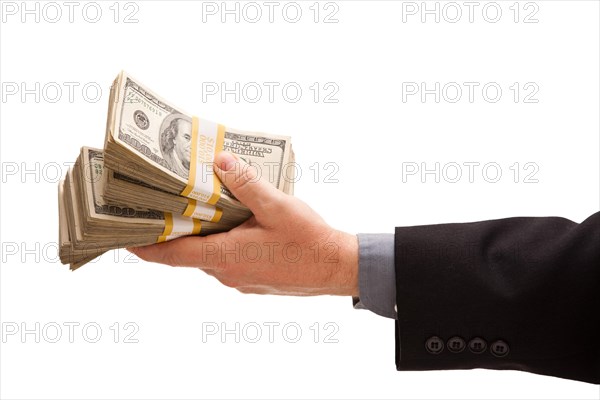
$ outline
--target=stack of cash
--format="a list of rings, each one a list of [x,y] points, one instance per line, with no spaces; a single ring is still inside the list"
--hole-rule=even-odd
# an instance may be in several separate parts
[[[294,172],[294,155],[289,137],[235,130],[188,114],[155,94],[123,71],[116,79],[111,89],[104,149],[83,147],[73,167],[59,185],[59,236],[61,261],[75,269],[111,249],[145,245],[173,239],[185,235],[206,235],[229,230],[242,223],[252,215],[251,211],[237,200],[220,181],[212,169],[214,157],[220,150],[227,150],[236,154],[248,164],[244,168],[254,168],[257,174],[285,193],[293,194]]]

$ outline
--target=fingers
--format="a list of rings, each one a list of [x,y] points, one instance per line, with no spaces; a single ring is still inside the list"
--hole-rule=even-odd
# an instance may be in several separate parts
[[[226,151],[222,151],[216,155],[214,162],[214,171],[220,179],[236,198],[245,205],[260,219],[273,214],[272,208],[281,202],[284,198],[283,194],[267,181],[259,175],[257,170],[232,153]]]
[[[206,237],[191,236],[179,238],[171,241],[127,249],[143,260],[175,266],[180,266],[199,267],[205,269],[210,269],[219,268],[219,261],[218,252],[222,239],[221,234],[212,235],[209,242]]]

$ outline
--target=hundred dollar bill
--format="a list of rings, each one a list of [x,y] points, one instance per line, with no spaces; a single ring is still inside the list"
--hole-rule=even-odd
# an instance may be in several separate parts
[[[226,149],[237,154],[263,177],[280,190],[290,187],[286,174],[290,173],[289,165],[292,151],[290,137],[247,132],[234,129],[194,116],[160,97],[125,72],[121,72],[111,88],[105,145],[105,165],[109,169],[167,192],[197,201],[223,207],[245,209],[216,177],[212,170],[212,164],[216,153]]]

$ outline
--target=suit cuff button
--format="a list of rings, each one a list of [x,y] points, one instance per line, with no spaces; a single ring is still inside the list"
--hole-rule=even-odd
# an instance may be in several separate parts
[[[449,339],[446,344],[449,351],[453,353],[459,353],[463,351],[465,349],[466,345],[465,341],[460,337],[456,336]]]
[[[472,353],[479,354],[484,353],[487,348],[487,342],[483,339],[479,337],[474,337],[476,338],[471,339],[468,344],[469,349]]]
[[[496,340],[498,341],[493,342],[490,347],[490,350],[493,355],[497,357],[504,357],[509,353],[510,349],[507,343],[501,340]]]
[[[444,348],[444,341],[440,338],[437,336],[432,336],[426,341],[425,346],[426,349],[429,353],[434,354],[438,354],[442,352]]]

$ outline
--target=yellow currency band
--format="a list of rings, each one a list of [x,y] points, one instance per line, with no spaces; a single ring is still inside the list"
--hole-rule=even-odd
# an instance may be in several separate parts
[[[191,143],[192,145],[190,161],[190,167],[188,179],[188,182],[186,186],[181,195],[187,197],[191,192],[194,186],[196,174],[197,164],[197,153],[198,129],[199,123],[198,118],[194,116],[192,119],[192,134]]]
[[[188,204],[183,214],[185,216],[191,217],[194,212],[196,208],[197,204],[197,200],[192,199],[188,199]],[[210,222],[217,222],[221,219],[223,212],[222,208],[216,207],[215,208],[215,212]]]
[[[165,213],[165,226],[163,232],[161,236],[159,236],[157,241],[158,243],[166,241],[168,236],[171,234],[173,227],[173,218],[171,213]]]
[[[199,118],[194,116],[192,119],[192,136],[191,140],[192,144],[189,175],[187,184],[181,195],[189,198],[198,199],[202,197],[206,198],[205,202],[212,205],[216,204],[220,198],[221,184],[217,177],[213,172],[212,176],[213,182],[211,194],[203,193],[196,189],[198,169],[203,167],[198,165],[199,161],[202,163],[212,163],[217,152],[223,150],[225,129],[224,125],[216,124],[216,132],[199,132],[200,122]],[[214,141],[214,147],[212,150],[212,159],[205,159],[199,160],[199,152],[204,149],[199,149],[200,135],[206,139],[204,143],[210,144],[215,134]],[[204,151],[200,154],[204,155]],[[207,127],[210,126],[207,122]]]
[[[220,197],[221,191],[221,183],[213,171],[213,196],[209,199],[208,204],[216,204]],[[214,162],[214,156],[219,152],[223,150],[224,144],[225,126],[219,124],[218,126],[216,142],[215,147],[215,151],[213,157]]]
[[[174,223],[173,215],[170,213],[164,213],[165,221],[165,226],[162,235],[157,238],[157,243],[164,242],[181,236],[182,235],[174,236],[170,237],[173,231]],[[201,231],[201,221],[196,219],[189,219],[192,223],[192,227],[190,235],[198,235]]]
[[[200,234],[201,230],[201,221],[196,219],[194,219],[193,222],[193,229],[191,233],[192,235],[196,235]]]

